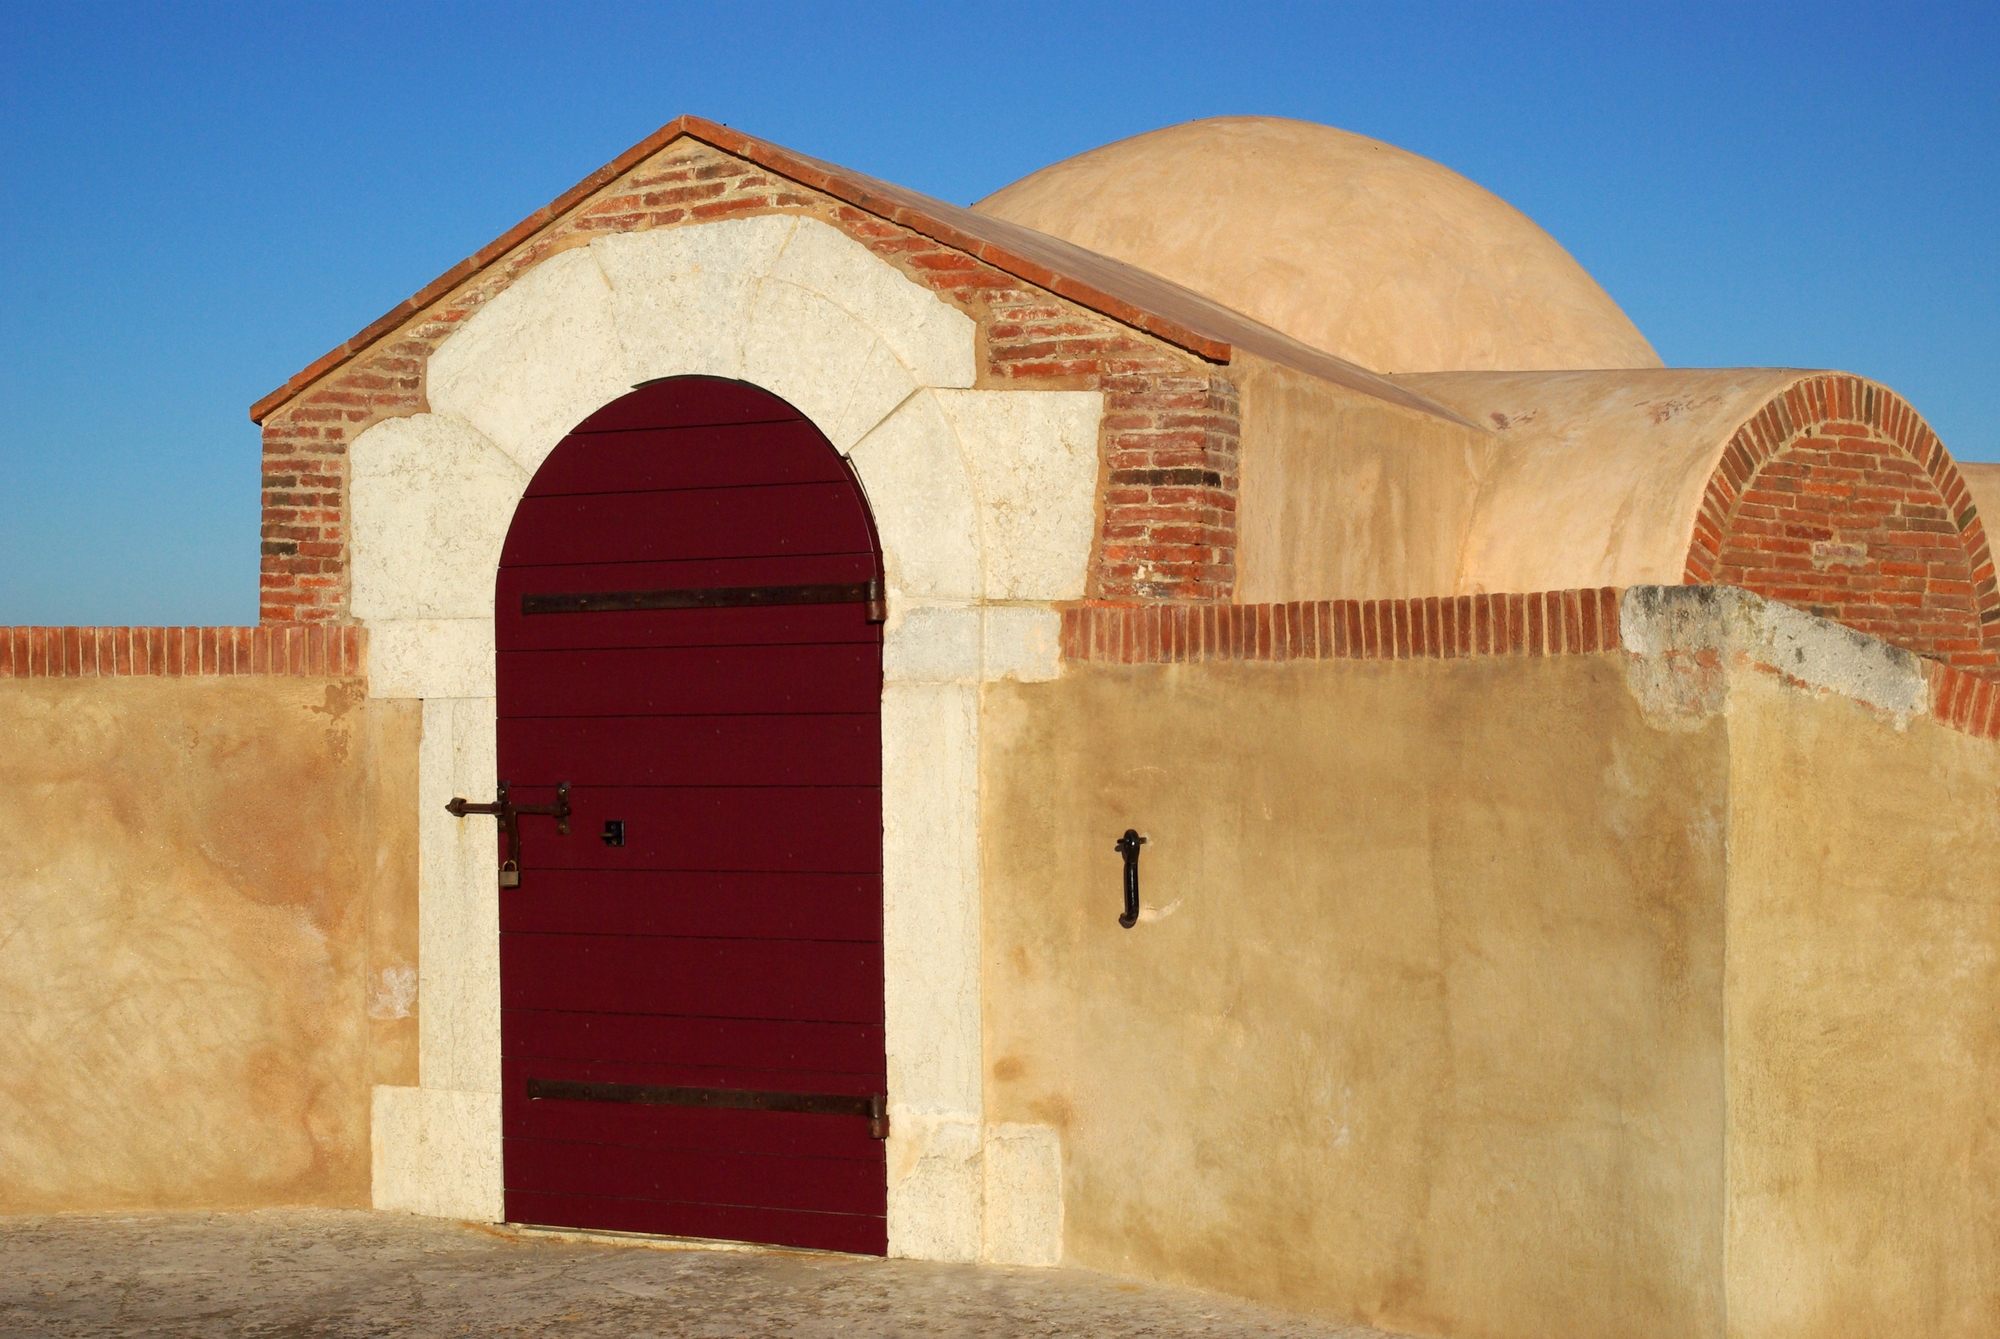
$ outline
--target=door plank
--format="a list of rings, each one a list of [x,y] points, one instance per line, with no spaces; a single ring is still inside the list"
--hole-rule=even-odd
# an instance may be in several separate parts
[[[833,942],[662,938],[538,933],[501,936],[502,1008],[720,1018],[785,1019],[813,1022],[880,1024],[883,1020],[882,951],[878,945]]]
[[[838,940],[880,943],[882,936],[881,884],[879,875],[780,872],[615,870],[565,870],[555,896],[544,888],[541,870],[529,886],[500,892],[500,932],[566,932],[615,935],[659,935],[713,938]]]

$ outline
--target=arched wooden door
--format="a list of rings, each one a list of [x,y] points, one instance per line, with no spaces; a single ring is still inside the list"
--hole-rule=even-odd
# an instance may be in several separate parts
[[[882,962],[879,553],[866,503],[846,463],[812,424],[775,396],[736,381],[685,377],[648,385],[596,412],[554,449],[521,501],[502,554],[496,608],[499,773],[519,807],[556,807],[567,782],[568,835],[551,815],[521,813],[518,886],[500,891],[505,1209],[510,1221],[754,1241],[878,1254],[886,1252],[885,1071]]]

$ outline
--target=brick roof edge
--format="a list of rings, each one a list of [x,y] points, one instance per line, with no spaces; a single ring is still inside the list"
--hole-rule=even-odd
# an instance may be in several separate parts
[[[347,363],[458,286],[677,138],[693,138],[977,258],[1013,276],[1218,364],[1229,363],[1237,347],[1415,411],[1475,427],[1450,409],[1370,371],[1305,344],[1156,275],[1040,233],[816,160],[698,117],[682,115],[617,156],[299,372],[250,407],[250,419],[257,424],[327,374]],[[1110,291],[1113,287],[1141,293],[1139,300]],[[1183,312],[1181,319],[1156,309],[1162,307]],[[1161,301],[1143,303],[1147,293]]]

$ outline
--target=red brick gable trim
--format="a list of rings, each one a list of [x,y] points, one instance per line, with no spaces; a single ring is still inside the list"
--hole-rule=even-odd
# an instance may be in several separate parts
[[[1108,480],[1087,594],[1104,600],[1228,599],[1233,589],[1238,427],[1235,390],[1224,373],[1185,351],[1006,275],[974,257],[804,187],[691,137],[681,137],[275,410],[265,419],[260,622],[340,622],[348,618],[347,450],[376,421],[423,412],[425,363],[432,351],[487,302],[552,253],[608,233],[629,233],[771,212],[810,217],[834,226],[978,323],[979,383],[991,387],[1101,390],[1107,399],[1100,446]]]
[[[1907,402],[1878,384],[1845,373],[1803,376],[1735,432],[1705,490],[1684,565],[1683,583],[1735,585],[1836,620],[1909,650],[1962,667],[1990,669],[2000,662],[2000,598],[1992,554],[1968,490],[1943,443]]]
[[[859,210],[951,248],[994,269],[1215,363],[1227,364],[1238,347],[1417,411],[1463,422],[1455,413],[1374,373],[1284,335],[1160,277],[1054,238],[799,154],[698,117],[682,116],[667,124],[449,270],[338,347],[322,356],[251,407],[250,418],[258,423],[316,381],[358,356],[471,278],[680,137],[692,138]]]
[[[366,630],[358,626],[294,625],[270,627],[60,627],[30,626],[0,627],[0,679],[235,676],[256,675],[359,677],[365,673]]]

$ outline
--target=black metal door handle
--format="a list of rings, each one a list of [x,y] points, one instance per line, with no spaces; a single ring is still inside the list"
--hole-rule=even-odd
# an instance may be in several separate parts
[[[502,887],[518,887],[521,851],[519,816],[523,814],[555,817],[558,835],[568,835],[572,810],[569,799],[570,782],[558,783],[556,804],[546,806],[524,806],[511,803],[509,782],[500,779],[496,788],[496,801],[490,804],[475,803],[456,796],[445,805],[447,812],[457,817],[473,815],[493,815],[499,820],[506,845],[506,853],[502,861]]]
[[[1113,847],[1123,856],[1124,911],[1119,918],[1119,924],[1128,930],[1136,924],[1140,910],[1138,871],[1139,849],[1148,840],[1129,828]]]

